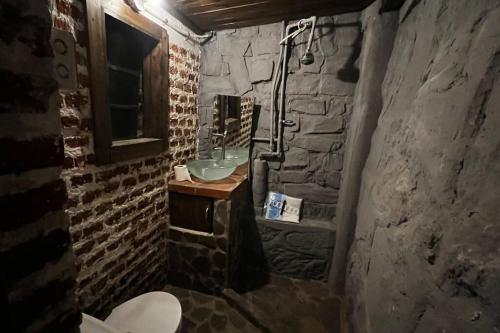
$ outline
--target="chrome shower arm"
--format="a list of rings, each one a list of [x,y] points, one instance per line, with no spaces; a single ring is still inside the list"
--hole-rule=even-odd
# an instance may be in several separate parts
[[[312,17],[308,19],[312,21],[311,25],[311,33],[310,33],[306,50],[307,53],[309,51],[311,47],[316,24],[317,18],[316,16],[312,16]]]

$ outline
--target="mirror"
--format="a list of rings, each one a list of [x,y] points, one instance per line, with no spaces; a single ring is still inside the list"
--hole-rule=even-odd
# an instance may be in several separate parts
[[[226,137],[226,147],[249,147],[251,140],[251,132],[254,103],[254,98],[248,97],[231,96],[225,95],[216,95],[214,99],[213,116],[213,125],[214,133],[223,133],[227,130]]]
[[[255,100],[253,97],[245,97],[222,95],[216,95],[213,104],[213,133],[221,134],[225,133],[226,158],[230,159],[234,158],[238,160],[238,164],[242,164],[248,160],[248,156],[251,140],[252,122]],[[221,158],[221,143],[220,136],[212,135],[212,158]]]

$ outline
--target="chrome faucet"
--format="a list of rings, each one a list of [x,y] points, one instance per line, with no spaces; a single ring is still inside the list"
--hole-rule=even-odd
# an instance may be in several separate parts
[[[208,127],[209,132],[209,136],[208,134],[210,145],[212,142],[212,137],[222,138],[221,139],[221,145],[222,155],[222,159],[225,159],[225,142],[227,134],[227,130],[226,130],[222,133],[213,133],[213,127]]]

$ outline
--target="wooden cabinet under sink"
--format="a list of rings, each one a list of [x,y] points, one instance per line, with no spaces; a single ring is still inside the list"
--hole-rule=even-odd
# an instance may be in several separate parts
[[[205,232],[212,233],[213,229],[213,215],[214,199],[212,198],[192,195],[174,192],[170,192],[170,200],[171,225],[187,229]]]

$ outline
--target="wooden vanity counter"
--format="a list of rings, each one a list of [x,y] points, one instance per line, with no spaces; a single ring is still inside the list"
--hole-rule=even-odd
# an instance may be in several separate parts
[[[238,167],[232,175],[220,181],[207,182],[192,176],[194,183],[187,181],[170,180],[168,183],[168,191],[191,195],[207,197],[217,199],[229,199],[231,193],[247,181],[248,175],[248,165],[245,164]]]

